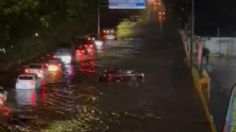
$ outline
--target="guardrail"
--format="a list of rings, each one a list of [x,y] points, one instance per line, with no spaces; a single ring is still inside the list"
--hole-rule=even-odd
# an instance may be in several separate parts
[[[189,44],[188,39],[187,39],[185,34],[183,30],[179,30],[179,32],[182,38],[182,42],[184,46],[186,58],[185,59],[187,64],[192,70],[192,74],[194,85],[195,88],[199,96],[201,103],[202,106],[205,114],[210,125],[211,131],[212,132],[217,132],[216,128],[213,121],[213,118],[209,111],[208,104],[208,100],[210,97],[210,78],[207,72],[208,71],[203,71],[201,75],[200,74],[199,69],[193,66],[191,67],[190,63],[189,48],[188,49]]]

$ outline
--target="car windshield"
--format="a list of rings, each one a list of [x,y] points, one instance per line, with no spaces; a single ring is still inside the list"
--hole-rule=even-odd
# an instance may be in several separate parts
[[[49,64],[56,64],[61,63],[57,60],[51,60],[50,59]]]
[[[117,70],[106,70],[103,72],[113,74],[117,73]]]
[[[91,38],[95,38],[95,39],[99,37],[95,34],[91,34],[90,36]]]
[[[70,53],[69,49],[58,49],[56,52],[57,55],[61,55],[68,54]]]
[[[135,72],[131,70],[127,70],[121,69],[117,72],[122,73],[130,74]]]
[[[33,80],[33,76],[20,76],[19,79],[22,80]]]
[[[34,65],[29,65],[29,68],[37,69],[41,69],[43,67],[41,65],[37,64],[32,64]]]
[[[70,51],[67,49],[58,49],[57,52],[60,53],[65,53]]]

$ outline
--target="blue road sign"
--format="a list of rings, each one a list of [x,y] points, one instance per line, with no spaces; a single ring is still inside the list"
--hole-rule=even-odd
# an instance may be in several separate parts
[[[109,0],[109,9],[145,9],[145,0]]]

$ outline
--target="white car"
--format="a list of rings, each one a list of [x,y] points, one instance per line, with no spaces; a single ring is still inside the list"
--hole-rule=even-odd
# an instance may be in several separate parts
[[[15,89],[35,89],[40,87],[41,85],[41,81],[36,74],[32,74],[28,73],[29,74],[22,74],[18,76],[15,87],[17,88]]]
[[[55,53],[54,58],[62,59],[61,60],[62,62],[66,64],[70,64],[72,60],[72,54],[70,49],[62,48],[58,49]]]
[[[34,63],[30,64],[25,70],[25,73],[31,73],[36,74],[40,79],[41,77],[41,79],[46,77],[47,73],[47,70],[45,65],[40,63]]]
[[[6,100],[7,100],[7,96],[8,92],[2,87],[0,85],[0,105],[3,105]]]

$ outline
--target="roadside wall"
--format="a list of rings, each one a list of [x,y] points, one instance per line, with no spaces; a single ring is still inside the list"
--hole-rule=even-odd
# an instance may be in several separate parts
[[[213,56],[236,56],[236,38],[232,37],[202,37],[202,38],[204,42],[205,47],[207,47],[210,51],[210,55]]]

